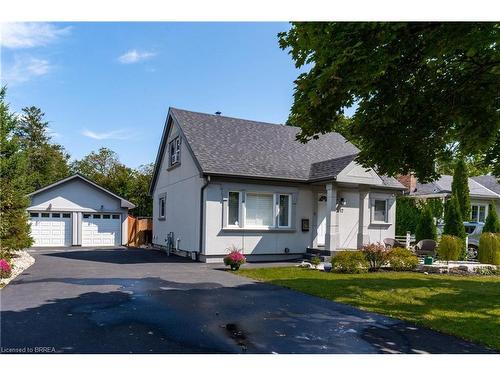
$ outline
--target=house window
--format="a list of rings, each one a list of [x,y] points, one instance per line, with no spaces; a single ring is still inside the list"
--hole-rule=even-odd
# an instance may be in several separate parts
[[[164,219],[165,217],[165,196],[159,198],[159,217],[160,219]]]
[[[291,202],[290,195],[286,194],[279,194],[278,217],[278,227],[290,227],[291,217]]]
[[[110,215],[108,214],[104,214],[103,217],[103,219],[110,219]]]
[[[180,137],[176,137],[176,138],[172,140],[169,144],[169,166],[173,166],[179,163],[180,163]]]
[[[376,200],[378,199],[374,200],[373,209],[373,221],[376,222],[387,222],[387,201],[385,200]]]
[[[245,222],[246,226],[253,227],[274,227],[274,195],[266,193],[247,193],[246,198],[246,211]]]
[[[478,204],[474,205],[471,205],[471,221],[476,222],[485,222],[485,221],[487,214],[487,210],[486,205],[483,205]]]
[[[229,192],[228,207],[228,225],[231,226],[239,226],[239,217],[240,197],[240,193],[238,192]]]

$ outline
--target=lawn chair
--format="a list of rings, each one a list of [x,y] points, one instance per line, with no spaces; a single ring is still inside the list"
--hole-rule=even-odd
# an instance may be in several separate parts
[[[385,238],[383,241],[384,244],[387,249],[396,248],[405,248],[405,244],[403,244],[395,239],[391,238]]]
[[[414,250],[417,256],[423,257],[426,256],[430,256],[435,257],[436,253],[436,248],[437,244],[436,241],[429,239],[425,239],[420,241],[415,245]]]

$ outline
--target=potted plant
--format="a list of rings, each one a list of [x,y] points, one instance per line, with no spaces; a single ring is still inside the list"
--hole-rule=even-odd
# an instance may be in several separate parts
[[[233,246],[233,247],[229,249],[229,253],[228,255],[224,257],[224,263],[226,266],[230,266],[231,270],[233,271],[237,271],[240,267],[240,266],[246,262],[246,257],[242,254],[241,250]]]

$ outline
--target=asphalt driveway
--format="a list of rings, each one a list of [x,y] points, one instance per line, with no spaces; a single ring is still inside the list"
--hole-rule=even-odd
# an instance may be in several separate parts
[[[456,338],[351,307],[275,286],[255,282],[221,270],[216,266],[192,262],[183,258],[169,257],[157,251],[138,249],[73,249],[64,251],[50,250],[31,251],[37,262],[0,292],[0,348],[2,353],[25,352],[87,353],[477,353],[488,352],[482,347]]]

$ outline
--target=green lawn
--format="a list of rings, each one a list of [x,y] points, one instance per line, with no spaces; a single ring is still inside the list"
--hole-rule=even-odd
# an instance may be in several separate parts
[[[278,268],[241,269],[238,274],[335,301],[355,306],[365,310],[379,313],[475,341],[496,349],[500,349],[500,276],[471,276],[425,275],[420,273],[402,272],[386,272],[351,275],[328,273],[294,267]]]

